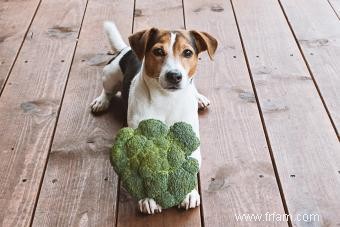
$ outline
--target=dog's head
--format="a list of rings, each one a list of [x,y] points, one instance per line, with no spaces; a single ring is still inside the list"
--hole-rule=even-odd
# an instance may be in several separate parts
[[[141,61],[144,59],[144,68],[146,76],[156,80],[163,89],[173,91],[184,88],[190,83],[194,74],[195,74],[198,60],[198,54],[207,50],[211,60],[217,48],[217,40],[207,33],[195,31],[171,31],[161,30],[154,28],[150,29],[141,31],[134,34],[129,37],[129,40],[131,47]]]

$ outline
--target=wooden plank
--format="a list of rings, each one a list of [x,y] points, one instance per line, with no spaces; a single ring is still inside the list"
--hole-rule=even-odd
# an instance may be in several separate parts
[[[178,0],[171,1],[161,0],[153,1],[149,0],[143,1],[137,1],[135,7],[134,20],[134,24],[133,28],[134,32],[152,27],[155,27],[167,29],[184,29],[183,8],[182,1]]]
[[[109,153],[115,133],[122,127],[122,120],[119,116],[120,109],[118,102],[113,102],[111,112],[95,117],[90,112],[89,105],[94,98],[99,95],[102,88],[102,69],[109,57],[106,53],[111,50],[102,26],[105,20],[114,20],[125,38],[131,32],[133,17],[133,0],[120,0],[112,2],[111,0],[104,0],[100,1],[89,1],[68,83],[45,175],[32,226],[114,226],[116,219],[116,204],[118,179],[109,163]]]
[[[340,151],[340,145],[333,128],[295,41],[278,2],[269,0],[238,0],[233,2],[236,15],[253,79],[256,86],[256,90],[274,157],[281,182],[289,213],[292,215],[293,226],[303,226],[307,225],[320,226],[334,226],[340,223],[340,179],[339,175]],[[319,220],[311,216],[307,222],[297,220],[299,214],[306,215],[318,214]]]
[[[71,0],[65,0],[59,1],[47,0],[42,2],[29,31],[34,36],[27,36],[0,100],[0,147],[0,226],[26,226],[30,224],[48,153],[65,84],[71,63],[78,33],[87,1]]]
[[[11,68],[15,61],[16,57],[19,52],[21,46],[31,22],[33,20],[35,13],[39,6],[40,0],[30,0],[26,1],[16,0],[11,1],[1,1],[0,8],[0,27],[1,31],[0,38],[0,95]]]
[[[340,0],[328,0],[329,3],[333,9],[339,19],[340,19]]]
[[[340,31],[339,20],[329,6],[328,2],[316,0],[303,0],[296,2],[292,0],[281,1],[289,22],[298,41],[319,89],[334,125],[337,134],[340,140],[339,129],[340,131],[340,64]]]
[[[141,215],[136,208],[136,203],[122,188],[119,195],[119,204],[117,226],[125,227],[146,226],[151,227],[153,226],[158,227],[165,226],[163,227],[174,226],[194,226],[196,227],[201,225],[200,215],[200,211],[198,208],[188,211],[179,210],[175,208],[163,210],[161,214],[151,215]],[[176,29],[184,27],[182,0],[171,1],[163,0],[153,1],[149,0],[147,1],[136,1],[134,24],[134,31],[137,32],[137,31],[151,27],[156,27],[170,29]]]
[[[267,212],[285,214],[282,203],[266,140],[247,68],[232,9],[230,2],[221,0],[215,0],[207,2],[202,0],[185,0],[184,4],[187,29],[195,29],[209,32],[219,40],[219,47],[213,63],[205,56],[200,63],[196,82],[198,89],[212,101],[209,112],[200,118],[201,145],[203,160],[203,166],[200,172],[201,186],[201,191],[204,201],[203,206],[204,222],[206,226],[248,226],[250,222],[238,222],[234,215],[243,214],[263,214]],[[278,222],[268,221],[267,226],[287,226],[287,222]],[[251,226],[263,226],[264,222],[252,222]]]

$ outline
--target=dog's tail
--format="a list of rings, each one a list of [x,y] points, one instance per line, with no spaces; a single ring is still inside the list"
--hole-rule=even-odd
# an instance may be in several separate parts
[[[107,22],[104,22],[104,29],[106,34],[107,34],[111,47],[114,51],[120,51],[126,47],[127,47],[127,45],[123,40],[119,31],[114,23],[109,21],[105,21]]]

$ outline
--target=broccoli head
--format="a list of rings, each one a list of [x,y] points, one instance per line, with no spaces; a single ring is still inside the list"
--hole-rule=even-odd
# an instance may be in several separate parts
[[[168,208],[176,205],[182,202],[186,195],[196,187],[197,183],[197,175],[199,168],[197,160],[189,157],[199,146],[199,140],[192,129],[191,125],[183,122],[178,122],[169,128],[161,121],[153,119],[141,121],[137,129],[127,128],[122,128],[118,133],[115,140],[110,157],[111,163],[120,178],[125,189],[134,197],[138,200],[145,198],[153,198],[158,204],[164,208]]]

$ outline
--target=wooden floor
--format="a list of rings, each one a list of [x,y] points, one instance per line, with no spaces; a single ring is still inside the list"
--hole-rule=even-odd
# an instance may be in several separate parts
[[[13,0],[0,2],[0,227],[23,226],[165,226],[210,226],[340,226],[340,34],[340,0],[334,0],[170,0]],[[198,89],[212,101],[211,109],[200,114],[200,127],[203,163],[199,178],[202,203],[200,207],[186,212],[173,208],[151,217],[138,214],[135,201],[120,187],[119,180],[110,165],[108,154],[115,134],[123,125],[119,99],[114,100],[109,112],[95,117],[89,112],[89,103],[101,92],[101,69],[110,57],[108,42],[102,30],[104,20],[114,20],[125,38],[133,32],[152,26],[167,28],[197,29],[209,32],[219,40],[219,47],[214,62],[209,61],[206,55],[202,55],[196,81]],[[289,220],[239,221],[236,215],[269,214],[289,214]],[[314,213],[319,219],[312,218]]]

